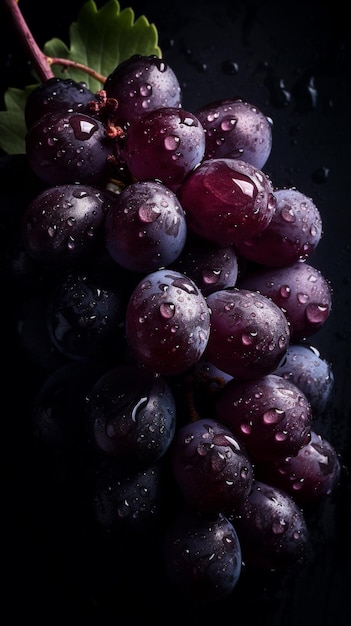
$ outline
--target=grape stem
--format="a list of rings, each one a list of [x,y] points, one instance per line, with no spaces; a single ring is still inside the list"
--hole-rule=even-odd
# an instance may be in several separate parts
[[[107,78],[91,68],[71,60],[62,58],[49,57],[42,52],[34,38],[32,33],[18,5],[18,0],[3,0],[9,12],[19,38],[31,61],[40,81],[44,82],[55,76],[52,70],[52,65],[60,65],[64,68],[73,67],[86,73],[94,78],[103,84]]]

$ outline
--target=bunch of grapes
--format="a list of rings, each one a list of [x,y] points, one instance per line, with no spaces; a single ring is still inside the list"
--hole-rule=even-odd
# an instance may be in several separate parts
[[[332,444],[315,431],[315,419],[327,406],[333,393],[333,370],[309,341],[329,318],[332,306],[332,284],[309,261],[323,233],[321,216],[313,200],[294,187],[276,188],[264,169],[272,148],[272,122],[252,103],[239,98],[207,103],[195,112],[183,109],[180,82],[170,66],[155,56],[134,55],[116,67],[97,94],[72,80],[51,78],[33,91],[26,102],[26,158],[40,188],[21,216],[21,258],[26,270],[27,298],[18,311],[21,345],[46,372],[34,394],[32,413],[36,439],[50,450],[87,449],[90,466],[88,493],[97,528],[132,545],[136,536],[151,537],[171,585],[195,601],[214,601],[230,594],[239,581],[243,566],[282,571],[304,563],[310,538],[304,510],[332,493],[340,479],[341,461]],[[33,306],[37,327],[33,337]]]

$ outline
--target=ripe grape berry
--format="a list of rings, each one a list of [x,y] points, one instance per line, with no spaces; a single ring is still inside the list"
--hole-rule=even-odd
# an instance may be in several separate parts
[[[332,368],[305,340],[324,326],[331,312],[332,286],[310,259],[323,234],[322,217],[313,201],[293,187],[280,189],[263,170],[272,150],[272,121],[253,104],[241,98],[205,103],[195,113],[184,108],[178,78],[163,59],[135,54],[114,69],[97,95],[70,80],[49,80],[28,97],[26,155],[30,171],[38,181],[40,190],[23,209],[18,234],[25,259],[19,272],[18,249],[9,254],[12,279],[18,281],[18,340],[40,381],[32,405],[32,421],[37,440],[57,458],[80,449],[79,462],[87,464],[89,501],[98,529],[122,546],[130,563],[146,536],[169,584],[194,603],[215,601],[234,593],[242,568],[285,569],[302,564],[310,536],[304,509],[327,497],[338,487],[343,465],[334,444],[317,433],[314,416],[327,409],[334,383]]]

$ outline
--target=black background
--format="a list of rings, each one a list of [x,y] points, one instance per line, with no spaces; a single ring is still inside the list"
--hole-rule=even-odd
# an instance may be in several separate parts
[[[172,596],[153,572],[152,554],[141,572],[139,563],[130,564],[129,585],[117,584],[109,591],[107,609],[94,602],[91,584],[100,574],[93,568],[105,566],[92,558],[83,528],[78,542],[64,546],[64,539],[46,528],[36,513],[31,486],[25,478],[30,455],[26,456],[16,440],[16,421],[25,420],[26,406],[19,405],[15,398],[26,375],[24,368],[12,367],[8,376],[3,376],[4,394],[10,400],[3,415],[6,468],[2,513],[6,525],[1,549],[9,555],[3,566],[6,583],[3,624],[43,623],[50,625],[67,623],[84,624],[135,624],[138,618],[146,624],[166,623],[177,617],[184,624],[222,622],[275,626],[346,626],[350,619],[351,562],[350,447],[351,440],[350,391],[351,376],[350,361],[351,198],[350,171],[350,89],[351,79],[350,34],[346,12],[337,2],[294,2],[227,0],[181,0],[169,4],[135,0],[120,7],[133,6],[136,18],[143,14],[156,25],[162,54],[177,74],[183,90],[183,107],[191,111],[212,100],[238,95],[256,105],[273,120],[273,146],[271,155],[264,169],[276,187],[291,185],[313,198],[322,215],[324,230],[322,240],[310,261],[331,281],[333,288],[333,309],[329,320],[311,341],[332,364],[335,377],[335,392],[332,405],[325,415],[316,417],[319,432],[332,442],[344,461],[340,490],[315,510],[313,517],[313,556],[304,569],[288,576],[256,577],[239,585],[232,596],[219,606],[194,613]],[[68,42],[68,26],[77,16],[81,2],[66,0],[42,4],[21,0],[20,5],[35,38],[40,46],[55,35]],[[0,19],[0,41],[1,99],[7,87],[22,87],[31,83],[30,65],[2,5]],[[125,586],[130,589],[130,597],[120,596]],[[3,363],[6,367],[9,355],[4,355]],[[4,390],[10,382],[13,391]],[[2,308],[7,305],[3,295]]]

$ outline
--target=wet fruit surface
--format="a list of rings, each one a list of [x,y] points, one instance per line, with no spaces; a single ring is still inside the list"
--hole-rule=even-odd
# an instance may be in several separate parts
[[[237,594],[221,600],[221,616],[227,620],[239,609],[249,624],[303,626],[313,623],[337,626],[349,623],[350,609],[346,583],[350,576],[350,397],[348,386],[350,375],[350,226],[348,174],[346,156],[350,148],[344,121],[348,119],[348,96],[350,68],[347,23],[343,10],[330,3],[297,2],[290,6],[277,2],[250,3],[229,1],[180,3],[161,8],[147,0],[136,0],[131,6],[157,24],[163,54],[180,79],[186,111],[196,111],[205,101],[237,96],[254,103],[272,119],[273,148],[263,169],[279,188],[294,186],[315,200],[323,219],[323,238],[309,260],[333,286],[333,311],[323,326],[309,339],[332,364],[336,384],[330,404],[314,401],[313,423],[323,440],[313,439],[313,452],[305,448],[314,468],[325,469],[325,484],[332,478],[334,454],[324,442],[324,435],[343,457],[340,489],[308,514],[308,524],[313,530],[307,554],[314,554],[301,571],[284,574],[270,570],[263,575],[243,566]],[[6,559],[7,598],[14,618],[21,614],[18,599],[20,595],[28,615],[39,623],[62,624],[70,614],[77,623],[86,623],[87,616],[96,624],[114,623],[117,617],[131,624],[131,608],[124,593],[133,589],[133,598],[144,607],[146,621],[163,624],[165,615],[160,597],[181,624],[218,621],[218,607],[193,608],[169,591],[161,572],[149,537],[135,537],[133,552],[141,557],[132,561],[123,531],[119,540],[101,534],[96,544],[90,541],[96,530],[96,515],[105,529],[116,525],[122,530],[129,514],[138,530],[153,528],[158,515],[159,465],[148,472],[121,473],[117,467],[103,464],[87,475],[89,452],[83,445],[78,454],[48,452],[44,466],[51,471],[44,473],[28,419],[28,401],[47,376],[37,372],[26,350],[10,340],[4,376],[6,402],[4,447],[8,468],[6,477],[9,536],[11,540],[11,559]],[[19,322],[22,339],[41,362],[59,364],[63,353],[47,349],[47,330],[40,306],[31,307],[31,288],[48,279],[45,271],[33,278],[31,261],[14,245],[4,267],[16,275],[16,289],[8,289],[10,304],[3,307],[5,337],[14,337]],[[2,241],[8,251],[7,227],[16,225],[23,207],[39,188],[18,159],[15,174],[3,159]],[[214,527],[223,543],[212,559],[213,566],[199,571],[215,571],[220,559],[225,559],[222,570],[228,587],[237,579],[238,563],[228,548],[236,543],[229,520],[218,519],[200,525],[194,539],[209,538]],[[304,526],[295,510],[296,527],[290,533],[283,521],[290,502],[266,491],[264,484],[255,500],[261,502],[262,495],[278,513],[271,536],[274,546],[285,543],[287,560],[295,547],[304,551]],[[1,22],[2,86],[18,82],[19,86],[30,83],[28,66],[5,22]],[[77,3],[62,1],[58,20],[42,19],[41,8],[20,0],[41,42],[53,36],[66,36],[66,21],[76,19]],[[49,437],[65,435],[67,422],[56,423],[54,405],[47,403],[40,409],[39,423]],[[297,475],[301,460],[283,460],[278,469],[285,476]],[[27,303],[20,323],[14,315],[12,305],[24,296]],[[210,562],[205,540],[197,546],[204,551],[203,564]],[[64,376],[52,384],[58,396]],[[239,280],[244,277],[246,268],[239,262]],[[90,300],[95,314],[95,295]],[[76,389],[85,394],[84,383]],[[264,509],[260,503],[256,520]],[[163,307],[166,316],[173,307]],[[119,353],[125,358],[123,342]],[[119,561],[112,556],[118,548]]]

